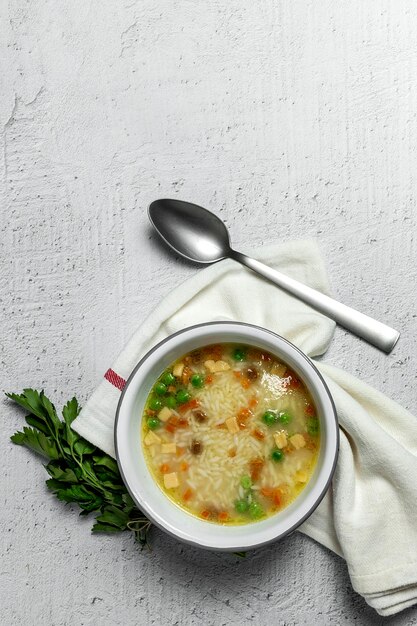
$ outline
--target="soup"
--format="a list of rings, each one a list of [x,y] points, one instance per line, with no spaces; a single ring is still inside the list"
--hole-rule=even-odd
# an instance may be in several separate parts
[[[305,385],[289,367],[271,354],[251,346],[223,343],[197,349],[185,355],[166,369],[155,383],[147,399],[142,420],[142,441],[148,466],[156,482],[168,497],[188,512],[207,521],[223,524],[243,524],[263,519],[280,511],[290,504],[306,486],[313,472],[320,445],[319,420],[315,406]]]

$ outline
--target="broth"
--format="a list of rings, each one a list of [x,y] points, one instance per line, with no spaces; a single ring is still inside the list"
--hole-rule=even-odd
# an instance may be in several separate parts
[[[202,347],[187,354],[165,370],[155,383],[145,405],[142,423],[142,441],[148,466],[157,484],[176,504],[197,517],[220,524],[243,524],[263,519],[280,511],[290,504],[304,488],[313,473],[320,445],[320,423],[315,406],[305,385],[289,367],[268,352],[246,345],[224,343]]]

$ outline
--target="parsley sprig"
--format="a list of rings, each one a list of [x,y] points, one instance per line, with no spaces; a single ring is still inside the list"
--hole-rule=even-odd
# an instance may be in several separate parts
[[[62,411],[63,421],[59,418],[54,406],[44,393],[31,389],[24,389],[22,394],[8,393],[5,395],[29,412],[25,418],[28,425],[11,437],[12,443],[25,446],[47,459],[46,469],[50,477],[46,482],[47,487],[63,502],[77,504],[81,509],[80,515],[95,514],[95,522],[92,528],[93,533],[103,532],[114,533],[125,530],[130,530],[141,544],[146,544],[151,523],[136,506],[122,481],[117,464],[114,459],[78,435],[70,426],[81,410],[75,397],[64,406]]]

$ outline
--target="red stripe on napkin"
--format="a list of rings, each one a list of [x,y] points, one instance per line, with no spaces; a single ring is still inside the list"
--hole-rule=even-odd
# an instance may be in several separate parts
[[[126,384],[126,380],[121,377],[115,372],[111,369],[108,369],[104,376],[104,378],[108,381],[114,386],[120,390],[124,390],[123,389]]]

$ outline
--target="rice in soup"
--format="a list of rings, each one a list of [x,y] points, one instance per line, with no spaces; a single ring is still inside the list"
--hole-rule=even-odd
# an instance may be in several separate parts
[[[288,366],[269,353],[252,346],[224,343],[199,348],[185,355],[166,369],[155,383],[147,400],[142,421],[142,441],[148,466],[156,482],[168,497],[189,513],[211,522],[223,524],[243,524],[263,519],[280,511],[290,504],[306,486],[313,472],[320,445],[319,415],[306,386]]]

